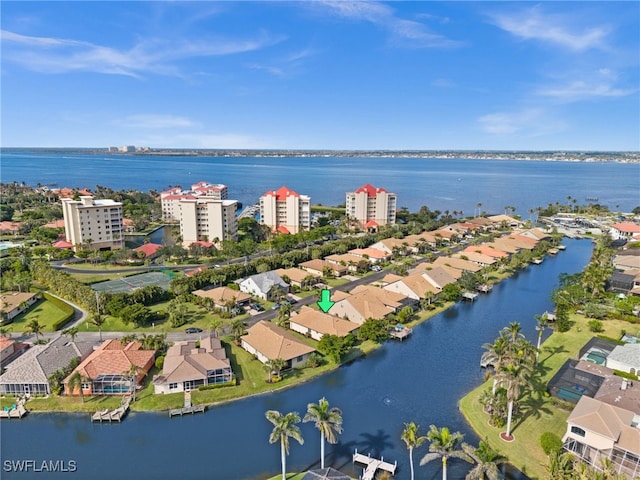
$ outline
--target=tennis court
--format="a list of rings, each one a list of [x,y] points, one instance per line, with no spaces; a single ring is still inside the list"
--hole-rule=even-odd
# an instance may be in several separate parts
[[[95,291],[107,293],[129,293],[141,288],[152,285],[160,287],[167,291],[171,281],[171,276],[163,271],[161,272],[149,272],[93,284],[92,287]]]

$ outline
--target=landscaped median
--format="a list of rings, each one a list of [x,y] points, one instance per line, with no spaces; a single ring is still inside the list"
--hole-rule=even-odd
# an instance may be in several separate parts
[[[499,434],[505,429],[488,425],[489,415],[484,412],[480,399],[483,391],[491,388],[492,383],[491,379],[472,391],[460,400],[459,407],[468,422],[480,438],[487,440],[492,448],[496,449],[507,458],[510,463],[534,480],[544,478],[548,460],[540,445],[540,436],[546,432],[553,432],[561,438],[566,431],[566,421],[571,410],[560,408],[562,404],[546,394],[546,385],[568,358],[576,358],[582,346],[595,335],[587,326],[588,321],[583,315],[572,315],[571,320],[575,322],[570,331],[563,333],[554,332],[541,346],[540,361],[534,381],[534,391],[521,400],[521,416],[514,420],[513,434],[515,438],[512,442],[501,441]],[[629,323],[619,320],[608,320],[603,322],[604,335],[617,338],[622,329],[628,328]]]

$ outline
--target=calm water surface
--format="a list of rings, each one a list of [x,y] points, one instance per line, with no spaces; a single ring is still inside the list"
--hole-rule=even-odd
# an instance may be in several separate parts
[[[534,316],[552,308],[550,293],[557,283],[558,274],[579,272],[587,263],[593,246],[588,240],[565,240],[568,249],[555,257],[548,257],[542,265],[528,267],[473,303],[461,303],[416,328],[413,336],[403,343],[389,342],[368,357],[306,384],[284,391],[259,396],[212,408],[204,414],[170,419],[163,413],[130,414],[121,425],[92,424],[88,415],[48,414],[31,414],[21,421],[2,421],[0,441],[2,460],[34,459],[40,461],[48,459],[77,460],[78,472],[65,476],[86,479],[212,479],[229,480],[265,478],[280,472],[280,446],[267,443],[272,426],[264,417],[265,410],[297,411],[303,416],[307,405],[326,395],[329,402],[343,410],[344,432],[338,445],[327,445],[328,464],[356,477],[363,472],[351,464],[351,455],[355,448],[399,463],[396,479],[409,479],[408,453],[400,437],[404,422],[416,421],[425,433],[431,423],[463,432],[467,442],[477,443],[478,439],[466,424],[457,407],[457,401],[482,381],[483,371],[478,367],[483,344],[493,340],[501,328],[513,321],[521,322],[525,334],[534,344],[536,336]],[[305,442],[303,447],[292,441],[287,470],[294,471],[319,466],[319,434],[311,424],[300,424]],[[419,460],[427,451],[427,444],[415,451],[416,479],[438,479],[441,475],[438,461],[419,468]],[[448,477],[454,480],[463,478],[469,467],[452,460]],[[3,472],[2,479],[62,478],[66,475],[10,474]]]
[[[310,195],[313,203],[336,205],[344,203],[345,193],[367,183],[383,187],[398,194],[398,206],[405,206],[414,212],[423,204],[434,210],[462,211],[471,216],[481,202],[481,209],[491,213],[502,213],[506,204],[516,206],[516,212],[526,218],[530,209],[556,202],[566,203],[569,195],[584,204],[586,197],[595,197],[614,211],[629,211],[639,204],[640,164],[454,159],[378,158],[353,158],[325,157],[321,158],[213,157],[172,157],[112,155],[34,154],[4,151],[0,154],[2,182],[23,181],[32,186],[54,184],[59,187],[93,187],[101,185],[117,189],[162,190],[171,185],[180,185],[186,188],[201,180],[229,185],[229,198],[237,199],[245,205],[256,203],[259,197],[267,191],[285,185],[301,193]]]

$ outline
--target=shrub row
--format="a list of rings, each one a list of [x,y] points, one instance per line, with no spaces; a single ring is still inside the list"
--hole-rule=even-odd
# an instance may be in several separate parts
[[[198,389],[200,391],[212,390],[214,389],[226,387],[231,386],[236,386],[237,382],[234,374],[231,380],[231,381],[223,383],[207,385],[199,386]]]
[[[56,297],[53,296],[46,292],[43,292],[43,296],[45,300],[49,301],[65,313],[64,317],[59,320],[52,325],[53,329],[57,330],[71,320],[74,316],[74,309],[70,305]]]
[[[614,374],[617,376],[628,379],[633,380],[638,380],[638,376],[635,374],[633,374],[626,372],[618,370],[614,370]]]

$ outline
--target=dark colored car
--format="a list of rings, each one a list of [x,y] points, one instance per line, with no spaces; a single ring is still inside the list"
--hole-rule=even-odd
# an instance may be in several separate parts
[[[199,333],[203,331],[201,328],[194,327],[190,327],[185,330],[185,332],[188,334],[195,333]]]
[[[257,303],[253,303],[252,305],[251,303],[251,308],[252,308],[257,311],[260,312],[264,311],[264,307],[261,305]]]

